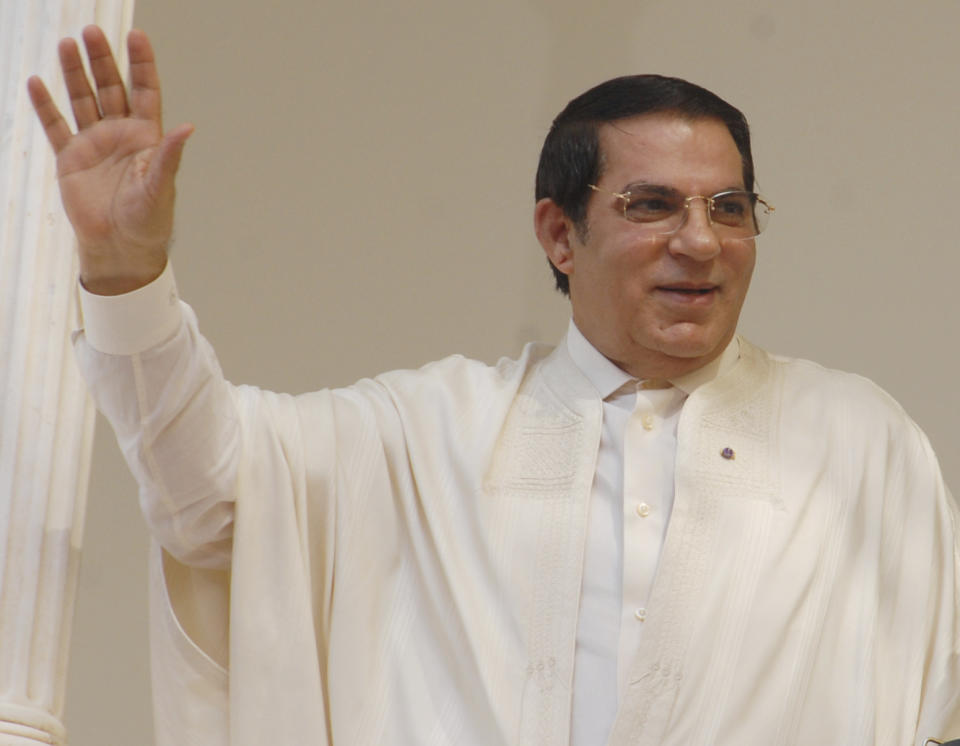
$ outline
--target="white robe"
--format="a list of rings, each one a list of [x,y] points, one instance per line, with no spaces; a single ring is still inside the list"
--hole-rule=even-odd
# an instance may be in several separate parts
[[[158,746],[368,745],[555,746],[568,743],[573,665],[587,510],[601,426],[601,400],[564,351],[529,346],[520,359],[490,367],[455,356],[415,371],[389,373],[346,389],[289,397],[224,383],[190,313],[174,340],[128,359],[99,354],[79,340],[79,359],[99,404],[111,420],[141,486],[141,498],[155,534],[180,560],[214,569],[190,569],[157,551],[153,565],[153,663]],[[798,744],[921,746],[927,737],[960,737],[960,521],[927,440],[897,404],[866,379],[768,355],[741,339],[741,358],[730,372],[696,390],[684,406],[678,430],[675,500],[638,656],[633,660],[609,745]],[[204,462],[209,484],[191,484],[192,462]],[[216,569],[228,554],[232,530],[231,571]],[[136,406],[118,392],[136,389]]]

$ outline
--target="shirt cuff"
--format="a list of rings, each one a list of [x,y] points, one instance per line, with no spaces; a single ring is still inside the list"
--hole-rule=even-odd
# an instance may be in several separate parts
[[[160,276],[150,283],[129,293],[112,296],[97,295],[89,292],[78,282],[81,311],[86,342],[93,348],[103,353],[117,355],[133,355],[158,345],[172,337],[179,328],[182,318],[182,313],[172,268],[169,261]]]

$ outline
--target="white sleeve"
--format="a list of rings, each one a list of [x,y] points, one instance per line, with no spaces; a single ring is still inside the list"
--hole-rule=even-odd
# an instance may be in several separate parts
[[[933,537],[935,583],[931,583],[929,607],[926,611],[929,618],[930,640],[924,659],[924,681],[917,739],[917,744],[925,744],[929,738],[945,742],[960,737],[960,507],[940,479],[937,488],[938,519]]]
[[[141,289],[119,296],[96,296],[80,288],[84,328],[73,337],[78,364],[98,407],[112,425],[120,447],[138,483],[141,506],[153,534],[172,555],[185,564],[215,569],[229,566],[234,514],[234,487],[241,450],[233,388],[224,380],[213,350],[198,332],[195,314],[178,297],[170,264],[158,279]]]

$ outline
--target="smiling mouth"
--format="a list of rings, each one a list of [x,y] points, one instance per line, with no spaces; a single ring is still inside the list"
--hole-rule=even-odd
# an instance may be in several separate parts
[[[668,305],[675,308],[681,308],[691,311],[695,309],[707,309],[713,307],[719,294],[719,286],[714,285],[695,287],[687,285],[679,286],[661,286],[657,288],[659,298]]]
[[[696,288],[690,287],[678,287],[662,286],[658,289],[673,293],[680,293],[695,296],[708,294],[716,290],[716,286]]]

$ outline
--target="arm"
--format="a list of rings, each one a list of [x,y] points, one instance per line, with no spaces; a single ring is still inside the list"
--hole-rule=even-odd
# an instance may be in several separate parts
[[[91,25],[82,32],[96,91],[86,77],[76,42],[67,38],[59,44],[60,60],[78,131],[72,132],[39,77],[28,80],[30,98],[56,155],[57,174],[64,207],[76,233],[86,330],[75,338],[79,363],[100,410],[106,414],[140,487],[142,505],[156,536],[178,559],[206,566],[223,566],[229,561],[234,476],[239,448],[231,387],[223,381],[214,354],[198,333],[190,311],[181,309],[169,271],[164,277],[174,212],[174,181],[181,153],[193,127],[185,124],[163,135],[159,81],[151,45],[143,32],[131,31],[128,40],[132,84],[128,95],[102,30]]]
[[[115,296],[99,296],[80,289],[86,328],[74,337],[77,361],[97,406],[110,422],[120,448],[138,484],[142,509],[156,539],[181,562],[194,566],[224,568],[230,561],[236,478],[241,449],[234,388],[225,382],[212,348],[199,333],[193,311],[179,301],[169,266],[157,280],[134,292]]]

